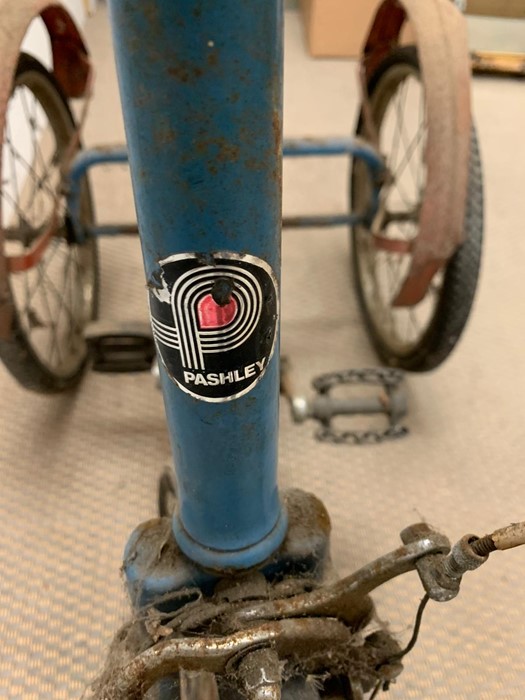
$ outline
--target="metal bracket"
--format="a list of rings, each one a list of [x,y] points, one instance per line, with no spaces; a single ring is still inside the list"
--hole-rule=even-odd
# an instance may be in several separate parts
[[[434,530],[426,524],[422,523],[410,526],[401,532],[401,538],[404,543],[409,545],[426,537],[443,545],[443,551],[428,555],[416,562],[416,566],[424,588],[431,599],[440,602],[445,602],[454,598],[459,592],[462,576],[468,571],[475,570],[486,562],[490,553],[497,550],[501,551],[525,544],[525,522],[518,522],[497,530],[491,534],[480,538],[475,535],[469,534],[462,537],[451,549],[448,539]]]

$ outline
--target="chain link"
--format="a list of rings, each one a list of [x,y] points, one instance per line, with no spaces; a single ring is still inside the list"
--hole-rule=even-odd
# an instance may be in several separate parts
[[[404,376],[402,371],[391,368],[367,368],[365,369],[352,369],[328,373],[314,379],[312,383],[314,389],[320,394],[327,394],[334,386],[362,384],[382,386],[388,394],[396,389],[402,382]],[[334,430],[330,424],[325,424],[317,430],[315,436],[318,441],[336,444],[348,444],[355,445],[376,444],[401,438],[408,434],[408,428],[394,423],[384,430],[366,430],[362,431],[352,430]]]

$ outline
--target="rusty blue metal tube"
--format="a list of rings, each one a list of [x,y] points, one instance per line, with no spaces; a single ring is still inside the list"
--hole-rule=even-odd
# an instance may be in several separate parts
[[[243,569],[263,561],[281,544],[286,532],[286,516],[280,501],[276,482],[279,375],[277,326],[280,258],[282,123],[282,0],[252,0],[247,4],[232,0],[110,0],[111,18],[133,186],[155,338],[161,367],[161,379],[176,472],[179,504],[173,522],[175,538],[184,553],[200,565],[217,569]]]
[[[297,228],[314,227],[329,227],[345,225],[352,226],[372,218],[376,213],[378,201],[378,193],[386,171],[383,158],[373,147],[358,138],[340,138],[306,138],[284,139],[282,147],[282,157],[314,157],[351,156],[363,161],[367,166],[371,184],[372,194],[370,211],[366,215],[354,213],[337,215],[306,215],[283,218],[283,227]],[[74,160],[68,174],[68,190],[67,194],[68,210],[77,240],[82,241],[86,233],[83,229],[80,213],[80,205],[83,180],[89,170],[96,166],[129,162],[126,146],[100,146],[81,151]],[[88,233],[95,236],[116,235],[123,232],[128,233],[135,233],[128,224],[123,226],[101,226],[91,227]]]

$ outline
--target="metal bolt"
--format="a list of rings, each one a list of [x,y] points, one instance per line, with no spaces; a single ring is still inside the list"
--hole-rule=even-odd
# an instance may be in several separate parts
[[[238,672],[238,676],[248,700],[280,700],[281,696],[281,667],[278,656],[274,650],[269,648],[263,648],[249,653],[244,657],[239,665]]]
[[[450,553],[445,559],[443,563],[443,573],[448,577],[452,579],[461,579],[462,575],[468,571],[476,569],[484,563],[488,558],[488,554],[483,556],[476,553],[471,545],[479,539],[474,535],[466,535],[457,542],[453,547]]]

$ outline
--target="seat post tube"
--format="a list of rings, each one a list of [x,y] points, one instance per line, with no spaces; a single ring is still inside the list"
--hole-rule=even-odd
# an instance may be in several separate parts
[[[150,309],[176,473],[178,505],[173,521],[174,536],[184,553],[200,565],[217,569],[242,569],[262,562],[275,551],[286,535],[286,516],[277,491],[277,452],[279,373],[278,324],[280,257],[282,129],[282,0],[189,0],[110,0],[111,21]]]

